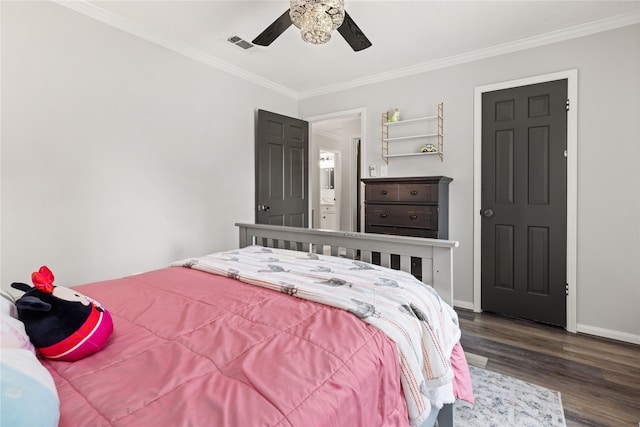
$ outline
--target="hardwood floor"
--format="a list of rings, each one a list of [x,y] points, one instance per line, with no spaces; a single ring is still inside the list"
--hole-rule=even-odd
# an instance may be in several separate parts
[[[477,313],[457,308],[462,332],[461,342],[465,351],[487,358],[487,369],[552,389],[560,391],[568,427],[585,426],[622,427],[627,426],[638,427],[640,423],[640,346],[582,334],[572,334],[560,328],[523,320],[504,317],[487,313]]]

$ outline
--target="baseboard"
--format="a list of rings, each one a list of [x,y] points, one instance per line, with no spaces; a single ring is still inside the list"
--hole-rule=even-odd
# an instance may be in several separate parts
[[[453,303],[454,307],[459,308],[471,310],[475,309],[474,308],[473,302],[471,302],[456,300],[454,299]]]
[[[597,327],[578,323],[577,326],[577,332],[616,340],[640,345],[640,335],[633,334],[612,330]],[[454,307],[473,311],[474,307],[473,303],[454,299]]]
[[[620,341],[640,345],[640,335],[627,333],[578,323],[577,326],[577,332]],[[454,299],[454,307],[473,311],[474,307],[473,302],[462,301]]]
[[[601,328],[593,326],[577,323],[577,332],[588,334],[620,341],[628,342],[634,344],[640,344],[640,335],[631,334],[623,332]]]

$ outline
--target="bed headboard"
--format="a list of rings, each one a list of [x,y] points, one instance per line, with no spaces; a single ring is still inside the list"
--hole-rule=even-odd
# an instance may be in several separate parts
[[[453,307],[453,248],[458,246],[458,241],[364,233],[335,231],[256,224],[236,223],[239,228],[239,248],[255,244],[263,246],[338,256],[370,262],[379,254],[380,266],[392,267],[392,255],[399,258],[399,269],[412,273],[412,258],[421,258],[421,278],[423,282],[434,287],[444,301]]]

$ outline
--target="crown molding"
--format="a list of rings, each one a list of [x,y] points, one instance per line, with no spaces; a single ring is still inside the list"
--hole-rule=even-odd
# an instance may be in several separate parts
[[[303,99],[337,92],[358,87],[422,73],[489,58],[497,56],[577,38],[640,23],[640,12],[632,12],[546,33],[464,53],[387,72],[381,73],[339,84],[327,86],[298,93],[298,98]]]
[[[152,33],[117,15],[84,0],[52,0],[53,2],[72,10],[171,50],[177,53],[279,93],[296,100],[329,94],[358,87],[431,71],[537,47],[598,33],[640,23],[640,12],[632,12],[526,38],[435,60],[334,85],[325,86],[307,91],[297,92],[203,52],[185,45],[172,42]]]
[[[297,92],[224,61],[194,48],[167,40],[153,33],[143,29],[118,15],[101,8],[85,0],[76,0],[72,1],[64,0],[51,0],[55,3],[121,30],[166,48],[182,55],[246,80],[294,99],[298,99],[298,94]]]

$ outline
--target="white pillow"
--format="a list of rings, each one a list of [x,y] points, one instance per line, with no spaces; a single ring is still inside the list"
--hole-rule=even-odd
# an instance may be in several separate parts
[[[2,304],[0,315],[0,378],[1,382],[0,395],[0,425],[4,426],[27,427],[37,426],[48,427],[54,427],[58,425],[59,417],[59,399],[52,376],[37,358],[34,348],[25,331],[23,323],[11,315],[11,303],[1,296]]]
[[[0,313],[9,315],[17,319],[18,318],[17,311],[15,304],[15,300],[14,296],[10,293],[0,288]]]

